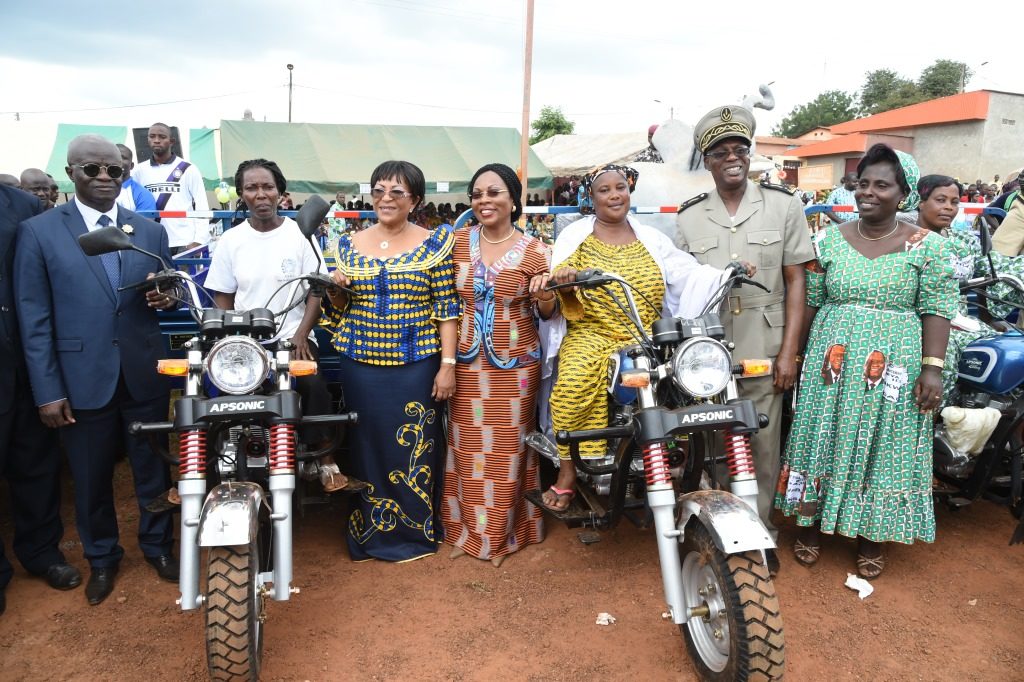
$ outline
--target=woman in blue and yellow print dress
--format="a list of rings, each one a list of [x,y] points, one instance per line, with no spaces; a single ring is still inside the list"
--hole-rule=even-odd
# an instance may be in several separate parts
[[[435,553],[442,534],[436,510],[441,487],[434,484],[441,471],[445,446],[441,425],[443,402],[454,393],[457,323],[461,306],[454,286],[452,255],[454,236],[446,226],[432,232],[408,222],[408,216],[422,200],[426,185],[421,171],[409,162],[393,161],[380,164],[371,177],[373,203],[379,222],[354,235],[344,235],[338,240],[338,269],[331,274],[337,284],[351,288],[357,294],[350,300],[345,294],[330,293],[322,324],[331,331],[333,344],[340,354],[342,385],[347,408],[359,414],[358,424],[349,428],[352,474],[370,484],[357,498],[348,521],[348,548],[353,560],[408,561]]]
[[[543,520],[540,511],[523,497],[525,492],[540,486],[536,452],[526,446],[523,438],[536,428],[541,352],[537,318],[548,318],[555,312],[555,294],[543,291],[550,269],[550,251],[540,241],[517,230],[512,223],[520,217],[522,186],[513,169],[502,164],[490,164],[478,170],[471,181],[470,200],[479,225],[457,231],[455,249],[456,285],[463,302],[463,316],[460,322],[456,393],[449,402],[449,449],[445,476],[443,514],[445,541],[453,545],[452,558],[467,554],[499,566],[507,556],[543,539]]]
[[[793,552],[800,563],[813,565],[821,552],[817,531],[860,538],[857,566],[862,577],[876,578],[885,566],[881,542],[933,541],[935,530],[931,480],[933,411],[942,399],[940,374],[950,319],[957,314],[958,294],[946,241],[928,230],[896,220],[897,205],[907,207],[914,174],[904,165],[910,162],[887,147],[881,150],[873,147],[861,162],[856,193],[861,219],[819,232],[813,240],[817,259],[807,266],[807,304],[813,320],[805,353],[795,414],[784,456],[775,505],[803,528]]]

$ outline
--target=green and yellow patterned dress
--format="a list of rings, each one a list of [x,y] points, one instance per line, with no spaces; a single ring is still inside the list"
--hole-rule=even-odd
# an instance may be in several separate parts
[[[817,258],[807,267],[807,304],[819,308],[810,332],[799,388],[795,416],[783,459],[775,506],[804,527],[820,521],[820,531],[884,542],[933,541],[935,530],[931,483],[932,451],[932,414],[918,411],[912,391],[921,369],[921,315],[937,315],[951,320],[957,313],[959,298],[946,239],[920,228],[907,242],[905,250],[868,259],[852,247],[836,227],[815,234],[814,245]]]
[[[991,260],[983,254],[978,237],[970,230],[944,230],[943,236],[948,238],[951,249],[951,264],[958,280],[962,281],[978,276],[989,276],[992,265],[998,274],[1007,274],[1024,278],[1024,256],[1008,257],[993,250]],[[968,320],[957,318],[952,325],[942,374],[943,382],[943,401],[941,407],[951,404],[958,375],[959,360],[965,348],[971,343],[979,339],[999,334],[990,326],[973,317]],[[1003,282],[988,288],[987,293],[997,298],[1018,303],[1022,302],[1021,294]],[[989,300],[987,304],[991,314],[996,318],[1002,319],[1014,310],[1012,306]],[[967,297],[962,295],[960,309],[961,317],[969,316]]]
[[[559,352],[558,376],[550,399],[551,420],[555,431],[603,428],[608,425],[607,360],[611,353],[635,342],[628,322],[604,288],[586,290],[587,298],[580,289],[574,293],[561,295],[562,313],[567,322],[567,332]],[[625,245],[613,245],[600,241],[591,233],[567,260],[552,268],[571,267],[578,269],[597,268],[620,275],[653,302],[661,303],[665,292],[665,284],[657,263],[639,240]],[[606,445],[604,441],[589,441],[580,444],[580,455],[585,458],[604,457]],[[645,330],[661,315],[646,303],[633,291]],[[568,446],[559,445],[560,458],[569,459]],[[613,290],[620,301],[624,298],[617,286]]]

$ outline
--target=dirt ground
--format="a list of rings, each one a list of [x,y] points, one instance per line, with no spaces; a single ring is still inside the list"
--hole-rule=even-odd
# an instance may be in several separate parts
[[[295,584],[302,589],[289,603],[269,602],[264,657],[264,680],[686,680],[695,678],[677,629],[660,618],[664,609],[653,534],[625,523],[592,546],[580,543],[576,532],[551,523],[546,541],[509,558],[500,569],[466,556],[452,562],[446,552],[409,564],[351,563],[342,538],[344,504],[309,506],[296,528]],[[1006,510],[985,502],[955,513],[939,508],[937,542],[891,548],[886,574],[875,582],[876,592],[864,601],[842,584],[855,559],[851,541],[826,537],[822,561],[810,571],[796,563],[789,552],[795,529],[785,525],[781,541],[782,571],[776,581],[785,624],[787,677],[791,680],[1024,680],[1024,591],[1021,586],[1024,546],[1006,546],[1015,524]],[[134,542],[136,512],[130,494],[130,475],[123,461],[118,468],[118,501],[125,555],[114,594],[99,606],[89,607],[82,587],[67,593],[54,591],[19,568],[7,591],[8,611],[0,619],[0,680],[200,680],[206,678],[201,612],[181,613],[175,605],[177,586],[159,581]],[[70,486],[65,492],[65,554],[88,576],[72,521]],[[11,548],[6,488],[0,488],[3,537]],[[598,612],[612,613],[618,621],[609,627],[594,624]]]

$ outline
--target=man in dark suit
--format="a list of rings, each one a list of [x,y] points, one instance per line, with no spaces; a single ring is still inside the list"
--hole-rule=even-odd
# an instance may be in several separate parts
[[[64,532],[59,512],[60,494],[59,481],[60,457],[56,433],[42,425],[33,401],[19,333],[12,277],[18,223],[41,213],[45,209],[38,199],[28,193],[0,184],[0,473],[8,479],[15,530],[13,549],[24,568],[31,573],[42,576],[56,589],[71,589],[81,584],[81,576],[77,569],[67,563],[58,546]],[[0,541],[0,614],[6,609],[5,590],[14,572]]]
[[[166,233],[160,225],[115,205],[123,175],[121,156],[113,144],[96,135],[82,135],[69,143],[66,172],[76,186],[74,200],[21,223],[15,260],[15,286],[21,335],[35,402],[44,425],[61,429],[75,486],[76,524],[92,571],[85,591],[90,604],[98,604],[110,594],[124,549],[120,546],[113,497],[112,476],[117,453],[127,451],[139,505],[139,542],[143,553],[162,579],[177,581],[177,566],[171,554],[173,536],[170,515],[156,516],[144,508],[170,485],[169,469],[143,438],[127,435],[126,426],[133,421],[161,421],[167,418],[169,387],[154,369],[164,350],[155,308],[172,308],[175,302],[160,292],[137,289],[118,292],[118,287],[144,280],[158,265],[151,258],[133,251],[86,257],[77,237],[111,223],[122,228],[140,248],[170,258]]]

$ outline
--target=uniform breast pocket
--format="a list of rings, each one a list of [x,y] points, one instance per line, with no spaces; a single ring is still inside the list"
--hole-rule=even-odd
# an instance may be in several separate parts
[[[689,243],[689,250],[696,260],[702,264],[710,264],[715,257],[716,250],[719,246],[719,237],[709,237],[706,238],[694,240]]]
[[[748,253],[757,260],[753,263],[760,268],[776,268],[781,265],[783,253],[783,242],[781,232],[776,230],[767,230],[763,231],[755,231],[747,233]]]

